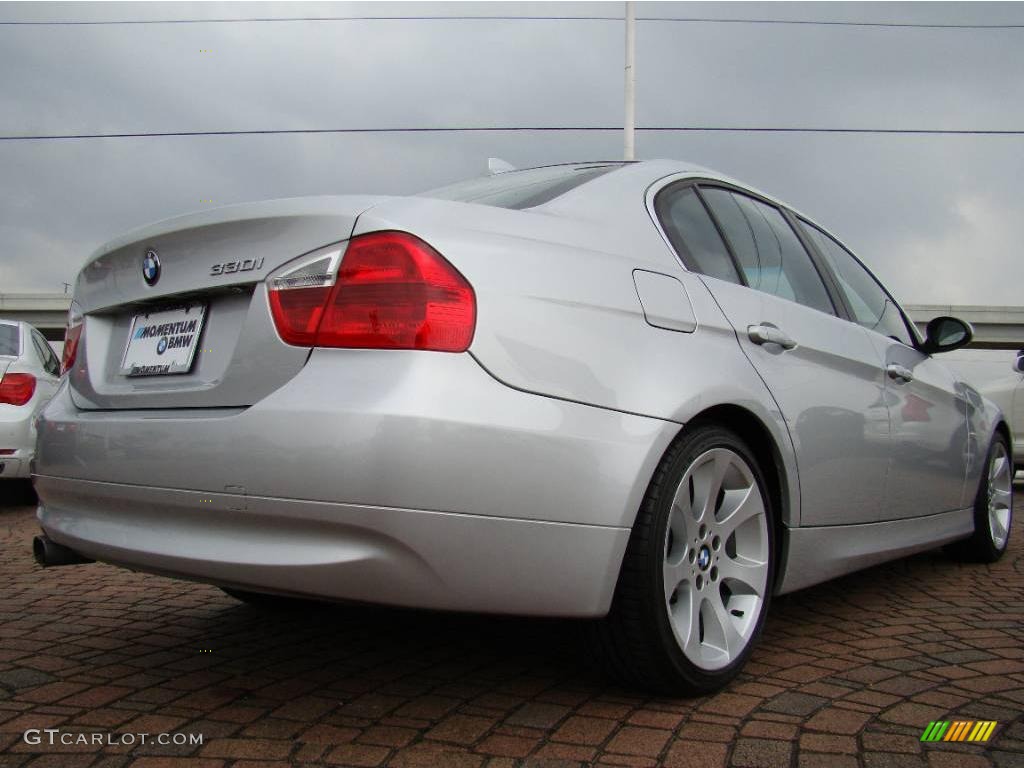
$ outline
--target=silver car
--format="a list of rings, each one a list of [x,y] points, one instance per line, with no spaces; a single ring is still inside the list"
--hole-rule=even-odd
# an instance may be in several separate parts
[[[998,409],[954,377],[935,355],[970,342],[970,326],[952,318],[935,319],[922,339],[886,290],[840,242],[806,217],[759,192],[689,163],[654,161],[565,165],[502,173],[407,197],[318,197],[243,204],[164,221],[110,242],[90,258],[78,277],[70,325],[69,375],[41,419],[35,486],[41,498],[36,556],[43,564],[95,560],[218,585],[247,600],[269,595],[363,601],[424,608],[593,619],[594,644],[615,676],[650,689],[689,693],[719,688],[740,670],[761,630],[771,598],[868,566],[947,543],[960,558],[992,562],[1006,550],[1011,519],[1010,433]]]
[[[49,344],[39,331],[26,322],[0,319],[0,482],[10,479],[30,477],[30,465],[35,453],[36,439],[36,418],[57,389],[61,366]]]

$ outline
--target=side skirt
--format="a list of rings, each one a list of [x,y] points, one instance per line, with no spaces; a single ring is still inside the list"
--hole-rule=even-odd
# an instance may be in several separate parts
[[[775,594],[784,594],[808,587],[867,567],[937,547],[971,535],[974,529],[973,510],[968,508],[928,516],[865,524],[791,528],[787,530],[788,550],[783,574]]]

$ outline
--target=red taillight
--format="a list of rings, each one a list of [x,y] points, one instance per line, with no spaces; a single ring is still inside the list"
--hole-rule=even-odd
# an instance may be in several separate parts
[[[272,313],[279,333],[283,340],[290,344],[302,346],[315,346],[317,331],[326,301],[330,295],[331,287],[298,288],[286,290],[270,290],[269,297]]]
[[[325,251],[278,277],[268,280],[271,311],[280,335],[288,343],[309,346],[386,349],[409,349],[460,352],[468,349],[475,329],[476,304],[473,289],[461,274],[431,246],[409,233],[388,231],[357,236],[350,241],[336,275],[322,270],[333,269],[337,252]]]
[[[26,404],[33,396],[36,386],[36,379],[33,375],[25,373],[7,373],[0,380],[0,404],[9,404],[17,406]]]
[[[61,367],[61,374],[66,373],[74,364],[83,330],[83,318],[77,302],[72,301],[68,313]]]

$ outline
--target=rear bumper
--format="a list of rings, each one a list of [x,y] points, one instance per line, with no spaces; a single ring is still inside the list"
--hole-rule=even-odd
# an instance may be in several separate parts
[[[38,409],[38,398],[41,396],[37,393],[32,400],[23,406],[11,406],[5,403],[0,403],[0,449],[13,450],[13,454],[0,455],[0,480],[12,477],[29,477],[29,466],[36,451],[36,432],[32,427],[32,418]]]
[[[31,454],[27,452],[29,455],[0,456],[0,480],[9,479],[26,478],[30,477],[29,466],[30,468]]]
[[[12,478],[26,478],[30,476],[29,467],[35,451],[35,433],[31,425],[31,419],[36,410],[31,403],[23,406],[0,404],[0,449],[13,449],[14,453],[0,455],[0,480]]]
[[[317,349],[298,377],[261,402],[248,408],[180,411],[78,411],[63,390],[50,404],[41,419],[36,481],[42,527],[52,539],[95,559],[161,573],[241,588],[420,607],[534,615],[597,616],[607,612],[632,522],[653,470],[680,425],[520,392],[494,381],[469,355]]]
[[[60,479],[38,478],[38,491],[48,499],[38,512],[41,525],[51,538],[90,558],[136,569],[224,585],[278,593],[451,610],[561,616],[594,616],[606,613],[629,534],[627,529],[262,497],[257,498]]]

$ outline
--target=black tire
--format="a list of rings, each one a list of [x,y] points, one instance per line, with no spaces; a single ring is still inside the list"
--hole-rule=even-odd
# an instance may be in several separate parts
[[[324,605],[312,600],[282,596],[236,589],[221,586],[221,590],[228,595],[246,604],[262,611],[273,612],[287,612],[318,607]]]
[[[741,670],[760,635],[769,606],[775,569],[774,512],[762,469],[745,441],[732,430],[706,423],[688,429],[664,456],[650,484],[634,524],[622,565],[609,616],[593,625],[590,635],[591,647],[610,675],[621,683],[668,695],[700,695],[722,688]],[[662,569],[672,542],[668,532],[670,514],[675,494],[690,467],[706,452],[717,448],[724,448],[737,454],[748,464],[763,498],[767,543],[767,576],[760,609],[744,648],[724,668],[702,669],[685,655],[676,639],[668,614]],[[717,588],[721,591],[725,583],[724,579]]]
[[[986,455],[974,504],[974,531],[971,537],[948,545],[944,550],[953,558],[967,562],[992,563],[1000,559],[1007,550],[1012,527],[1013,489],[1012,485],[1014,468],[1012,462],[1009,444],[1004,435],[997,432],[993,438]],[[1009,503],[1005,537],[1001,544],[995,540],[989,520],[990,508],[990,472],[994,458],[1000,451],[1009,463]]]

